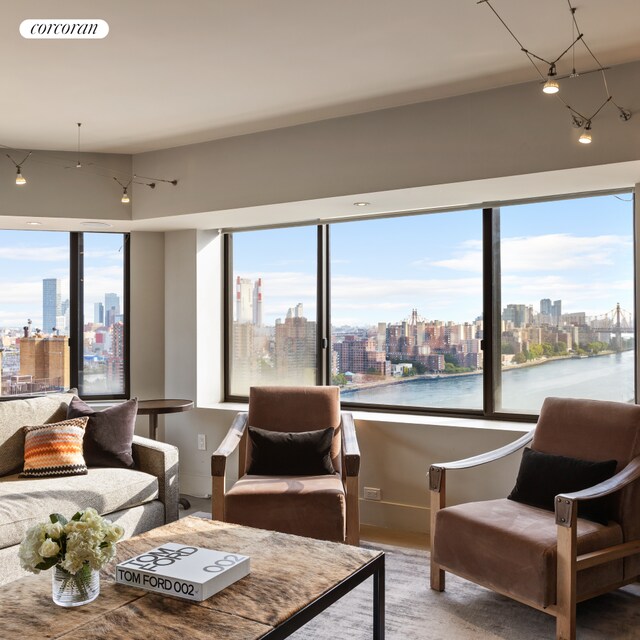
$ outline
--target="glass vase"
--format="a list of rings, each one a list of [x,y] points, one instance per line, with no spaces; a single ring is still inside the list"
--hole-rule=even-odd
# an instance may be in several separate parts
[[[100,576],[99,571],[94,570],[86,563],[75,575],[70,573],[58,565],[54,567],[52,575],[52,598],[55,604],[64,607],[73,607],[83,605],[91,602],[96,599],[100,591]]]

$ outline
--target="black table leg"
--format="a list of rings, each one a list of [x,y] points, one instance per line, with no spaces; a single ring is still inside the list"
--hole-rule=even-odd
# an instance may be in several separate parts
[[[385,636],[385,574],[384,555],[382,561],[376,570],[373,575],[373,640],[384,640]]]

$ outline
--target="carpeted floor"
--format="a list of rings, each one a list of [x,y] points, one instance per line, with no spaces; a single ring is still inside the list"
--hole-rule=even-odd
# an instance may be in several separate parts
[[[520,604],[448,573],[446,592],[438,593],[428,588],[428,552],[382,545],[374,545],[386,552],[386,639],[391,640],[553,640],[555,636],[555,618]],[[640,582],[578,605],[578,640],[638,640],[640,636]],[[372,636],[372,585],[369,579],[290,637],[296,640],[369,640]],[[362,543],[364,547],[375,548],[372,544]]]

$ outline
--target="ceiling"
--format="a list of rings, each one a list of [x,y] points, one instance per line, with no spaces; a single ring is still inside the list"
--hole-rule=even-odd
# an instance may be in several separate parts
[[[536,72],[488,6],[472,0],[258,0],[98,0],[32,0],[27,3],[3,3],[0,25],[0,144],[25,149],[77,150],[77,122],[82,122],[81,150],[130,154],[203,141],[536,80]],[[636,0],[578,0],[577,19],[588,43],[604,65],[614,65],[640,59],[640,3]],[[526,47],[546,59],[555,57],[571,43],[571,23],[566,0],[492,0],[492,4]],[[111,30],[104,40],[26,40],[19,35],[19,23],[26,18],[99,18],[107,21]],[[594,68],[583,46],[575,48],[578,70]],[[571,71],[566,64],[559,66],[559,74]]]

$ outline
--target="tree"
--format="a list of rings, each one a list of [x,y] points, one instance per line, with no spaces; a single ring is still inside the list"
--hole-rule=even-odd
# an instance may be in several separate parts
[[[516,364],[521,364],[526,363],[527,359],[526,355],[522,352],[514,355],[512,362]]]
[[[344,373],[340,373],[335,375],[332,377],[332,382],[334,385],[341,386],[345,386],[348,382],[348,381]]]
[[[540,358],[543,354],[543,346],[540,344],[530,344],[528,359],[532,359],[531,360]]]
[[[513,345],[509,343],[502,342],[501,346],[501,350],[502,354],[514,354],[515,350]]]

